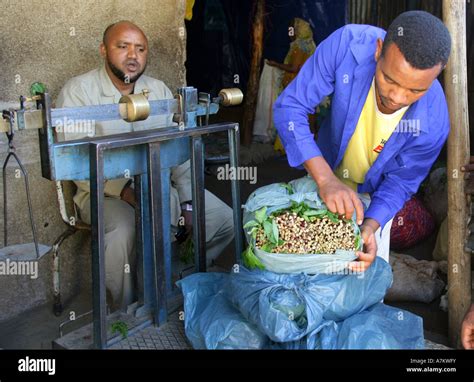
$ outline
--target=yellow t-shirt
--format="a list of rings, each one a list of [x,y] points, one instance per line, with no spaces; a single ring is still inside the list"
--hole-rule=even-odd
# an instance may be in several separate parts
[[[373,81],[354,133],[350,140],[343,158],[335,173],[338,178],[344,183],[349,186],[355,191],[357,191],[357,185],[364,183],[366,174],[375,161],[406,111],[408,107],[403,108],[392,114],[384,114],[378,108],[376,100],[375,87],[374,79]]]

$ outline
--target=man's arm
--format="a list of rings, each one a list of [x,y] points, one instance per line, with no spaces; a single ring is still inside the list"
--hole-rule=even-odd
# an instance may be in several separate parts
[[[474,304],[472,304],[465,317],[462,323],[461,334],[461,341],[464,348],[474,350]]]
[[[67,82],[61,91],[56,102],[56,107],[60,108],[67,107],[76,107],[80,106],[93,105],[94,103],[88,96],[86,91],[82,87],[80,82],[75,77]],[[104,191],[105,195],[117,198],[121,198],[121,194],[125,186],[130,183],[130,179],[124,178],[122,179],[107,180],[104,184]],[[76,132],[65,132],[63,136],[58,138],[66,140],[79,139],[83,138],[87,135],[83,132]],[[79,189],[88,193],[90,192],[90,185],[88,181],[76,181],[74,182]]]
[[[337,68],[349,47],[344,27],[339,29],[320,44],[313,55],[306,62],[295,79],[284,91],[275,103],[274,110],[274,118],[275,124],[288,156],[290,166],[298,166],[302,164],[318,185],[320,195],[330,211],[351,218],[355,210],[358,224],[362,224],[363,218],[363,207],[356,193],[337,178],[323,156],[315,141],[314,136],[309,127],[308,114],[313,113],[317,105],[328,95],[334,92]]]

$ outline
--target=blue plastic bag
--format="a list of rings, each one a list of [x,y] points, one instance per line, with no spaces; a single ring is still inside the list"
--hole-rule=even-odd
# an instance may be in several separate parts
[[[409,312],[380,303],[378,303],[366,310],[356,314],[340,322],[325,326],[321,331],[319,335],[320,337],[321,349],[424,349],[423,322],[421,318]]]
[[[189,276],[177,283],[184,295],[185,324],[186,334],[193,347],[199,349],[411,349],[419,349],[424,347],[423,328],[421,318],[408,312],[387,306],[380,302],[391,283],[392,277],[390,266],[381,258],[376,258],[372,264],[363,274],[334,275],[278,274],[266,271],[249,271],[242,267],[234,274],[212,273],[200,273]]]
[[[184,320],[186,336],[195,349],[261,349],[267,346],[268,338],[253,325],[243,318],[241,314],[231,305],[224,293],[224,284],[228,281],[229,275],[222,273],[197,273],[177,282],[184,295]]]
[[[250,271],[243,267],[239,267],[239,272],[231,274],[228,294],[231,301],[240,311],[244,317],[254,324],[273,341],[284,342],[299,340],[319,327],[324,320],[331,320],[338,321],[363,310],[382,300],[392,281],[391,267],[382,258],[376,258],[372,265],[364,273],[327,275],[287,274],[278,274],[261,270]]]
[[[338,322],[332,321],[324,321],[317,329],[300,340],[282,343],[273,343],[270,348],[284,350],[357,350],[376,349],[380,350],[389,349],[397,350],[408,349],[424,349],[423,322],[421,318],[409,312],[386,305],[382,303],[378,303],[367,309]]]
[[[276,211],[291,207],[293,203],[303,203],[314,210],[327,211],[327,207],[319,197],[317,184],[309,175],[292,181],[287,184],[281,183],[276,183],[261,187],[254,191],[249,197],[244,207],[243,222],[247,242],[261,267],[270,272],[291,274],[303,272],[309,274],[328,274],[346,268],[348,263],[356,259],[355,251],[339,249],[333,254],[316,254],[312,253],[302,254],[280,253],[269,253],[255,246],[254,240],[245,228],[247,223],[257,220],[255,213],[265,207],[267,216]],[[354,213],[352,220],[353,227],[356,235],[360,235],[359,227],[356,223],[356,214]],[[368,199],[362,195],[359,196],[364,206],[368,207]],[[291,188],[292,194],[288,189]]]

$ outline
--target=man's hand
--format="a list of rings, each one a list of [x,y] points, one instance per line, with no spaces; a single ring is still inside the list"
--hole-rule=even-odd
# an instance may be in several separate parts
[[[461,341],[464,348],[467,349],[474,350],[474,303],[470,308],[465,317],[462,323],[461,334]]]
[[[356,219],[359,225],[363,218],[363,205],[356,193],[352,189],[341,182],[338,178],[334,176],[320,183],[319,185],[319,193],[321,197],[330,211],[345,217],[347,219],[351,219],[355,209],[356,213]]]
[[[375,259],[377,252],[377,246],[375,237],[375,233],[377,230],[379,225],[375,220],[371,219],[366,219],[363,225],[360,227],[361,231],[361,235],[364,242],[363,248],[363,252],[357,251],[356,254],[359,260],[349,263],[349,268],[351,271],[359,273],[366,271]]]
[[[474,171],[474,156],[470,156],[470,163],[467,164],[462,167],[461,166],[461,171],[465,172],[464,179],[466,180],[465,187],[465,193],[468,194],[474,194],[474,174],[470,174]]]
[[[322,157],[315,157],[306,161],[304,165],[308,172],[313,178],[317,184],[319,189],[319,194],[326,205],[331,212],[336,213],[343,216],[347,219],[351,219],[355,210],[357,224],[361,225],[364,218],[364,213],[363,206],[356,192],[344,184],[336,177],[327,163]]]
[[[134,189],[128,186],[126,186],[122,191],[120,196],[122,200],[126,202],[135,208],[136,206],[135,193]]]

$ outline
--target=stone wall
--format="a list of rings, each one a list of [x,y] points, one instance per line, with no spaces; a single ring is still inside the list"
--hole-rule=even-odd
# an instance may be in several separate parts
[[[2,30],[0,37],[0,108],[18,107],[18,95],[29,95],[30,84],[36,81],[45,83],[54,100],[65,82],[70,78],[98,67],[101,63],[98,49],[105,27],[114,22],[125,19],[134,22],[144,30],[150,42],[150,53],[146,74],[161,79],[175,92],[177,87],[185,85],[185,54],[184,0],[103,0],[99,1],[83,0],[78,1],[68,0],[22,0],[18,1],[0,0],[0,23]],[[60,217],[54,182],[41,178],[37,131],[23,131],[14,136],[17,152],[29,174],[35,220],[40,242],[50,246],[66,227]],[[52,255],[48,254],[42,258],[39,264],[39,277],[35,281],[26,276],[0,276],[0,321],[47,302],[52,302]],[[88,233],[78,233],[66,241],[61,248],[61,282],[63,296],[66,301],[83,288],[90,288],[90,239]],[[17,167],[12,161],[8,171],[9,244],[23,243],[32,241],[22,177],[15,178]],[[2,135],[0,139],[0,158],[5,159],[7,147],[6,137]],[[3,214],[0,214],[0,229],[3,230]],[[3,198],[3,187],[0,183],[0,198]],[[0,247],[3,247],[3,235],[0,235]],[[3,213],[3,204],[0,209]]]

